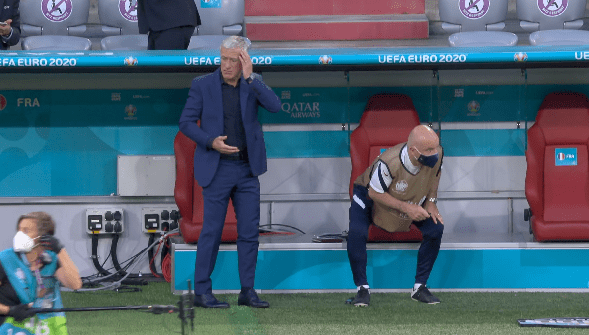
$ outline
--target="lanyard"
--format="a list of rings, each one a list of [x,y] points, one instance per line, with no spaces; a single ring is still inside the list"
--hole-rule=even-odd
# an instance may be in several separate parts
[[[45,289],[45,288],[42,277],[38,268],[33,271],[35,275],[37,283],[37,294],[39,297],[39,293],[43,290]],[[25,254],[21,254],[21,257],[26,266],[30,266],[30,264]],[[38,263],[40,262],[37,258],[36,262]]]

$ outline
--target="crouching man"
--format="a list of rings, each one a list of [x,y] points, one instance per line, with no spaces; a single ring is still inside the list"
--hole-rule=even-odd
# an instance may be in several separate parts
[[[409,231],[412,222],[422,232],[423,240],[418,252],[415,282],[411,295],[413,300],[435,305],[441,301],[431,293],[426,286],[427,281],[439,252],[444,227],[442,218],[437,207],[437,192],[440,178],[443,153],[437,134],[429,127],[420,124],[412,130],[406,143],[401,143],[383,152],[362,175],[355,179],[349,217],[349,227],[347,249],[354,281],[358,289],[356,296],[348,301],[355,306],[368,306],[370,302],[370,292],[366,274],[367,260],[367,240],[369,227],[372,223],[389,232]]]

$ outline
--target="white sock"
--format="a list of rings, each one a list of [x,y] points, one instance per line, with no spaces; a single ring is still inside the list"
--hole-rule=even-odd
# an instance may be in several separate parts
[[[358,286],[357,289],[359,292],[360,288],[362,288],[369,289],[369,285],[360,285],[362,286]]]
[[[413,289],[413,291],[417,291],[422,285],[421,283],[415,283]]]

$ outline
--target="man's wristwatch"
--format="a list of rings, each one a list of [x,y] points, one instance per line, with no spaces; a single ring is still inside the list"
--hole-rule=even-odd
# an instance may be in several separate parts
[[[246,80],[247,83],[250,84],[251,84],[254,78],[253,71],[248,78]]]
[[[437,198],[433,197],[432,198],[428,198],[428,201],[434,204],[437,204]]]

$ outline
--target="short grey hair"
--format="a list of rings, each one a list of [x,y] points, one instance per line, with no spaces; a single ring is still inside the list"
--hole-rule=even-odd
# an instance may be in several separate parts
[[[240,36],[230,36],[223,41],[221,45],[221,48],[232,49],[238,48],[243,50],[248,51],[249,48],[251,44],[251,42],[248,38]]]
[[[36,223],[39,235],[40,236],[49,234],[50,235],[55,235],[55,223],[52,217],[48,213],[44,212],[32,212],[27,214],[19,216],[17,223],[17,232],[20,228],[20,222],[26,219],[31,219],[37,222]]]

